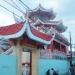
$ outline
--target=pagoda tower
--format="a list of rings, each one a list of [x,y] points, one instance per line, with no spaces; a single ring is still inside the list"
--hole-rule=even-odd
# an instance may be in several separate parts
[[[39,3],[39,6],[31,11],[30,10],[26,12],[25,19],[24,23],[22,20],[22,22],[13,24],[9,26],[1,27],[0,28],[0,39],[9,39],[11,41],[13,50],[15,52],[17,60],[17,71],[16,75],[21,75],[22,73],[22,68],[24,68],[24,65],[27,64],[29,66],[30,70],[30,75],[42,75],[41,72],[43,71],[39,72],[39,66],[37,66],[41,64],[37,63],[41,60],[39,59],[48,58],[61,60],[62,59],[67,59],[67,57],[66,56],[69,44],[68,40],[61,34],[66,31],[67,27],[63,25],[62,21],[56,21],[54,20],[56,16],[56,15],[53,11],[52,9],[47,9],[43,8]],[[63,61],[62,62],[63,64]],[[39,73],[41,74],[38,74]]]

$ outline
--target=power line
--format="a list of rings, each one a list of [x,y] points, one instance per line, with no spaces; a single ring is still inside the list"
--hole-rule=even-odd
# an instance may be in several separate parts
[[[33,10],[26,5],[22,0],[19,0],[21,3],[31,11],[33,12]]]
[[[22,3],[17,2],[23,7],[26,11],[26,7],[22,5]]]
[[[13,13],[13,12],[8,9],[5,7],[1,5],[0,6],[1,7],[13,14]],[[20,18],[20,16],[15,13],[14,14],[15,15]]]
[[[20,12],[24,14],[25,14],[25,13],[21,11],[21,10],[10,3],[8,1],[4,0],[3,1],[5,2],[16,9]]]
[[[17,8],[18,7],[20,11],[23,11],[21,12],[25,13],[16,3],[12,0],[11,1],[16,7]]]
[[[18,8],[17,8],[18,6],[15,2],[11,0],[13,3],[14,4],[17,6],[17,7],[16,7],[9,2],[5,0],[2,0],[7,3],[8,3],[8,4],[16,9],[25,15],[25,13]],[[27,8],[31,11],[33,12],[33,10],[26,5],[22,0],[18,0],[24,5],[21,5],[26,7],[25,10]],[[12,13],[14,13],[5,7],[1,5],[0,4],[1,7]],[[20,18],[20,16],[15,13],[13,14]]]

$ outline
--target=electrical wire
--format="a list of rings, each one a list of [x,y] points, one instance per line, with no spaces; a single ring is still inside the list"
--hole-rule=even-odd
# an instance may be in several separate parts
[[[21,11],[21,10],[10,3],[8,1],[4,0],[2,0],[11,6],[16,9],[23,14],[25,14],[25,13]]]

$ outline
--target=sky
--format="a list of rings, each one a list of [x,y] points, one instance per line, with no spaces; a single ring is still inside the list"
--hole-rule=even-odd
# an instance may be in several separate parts
[[[72,43],[75,44],[75,32],[74,34],[75,30],[75,0],[22,0],[24,3],[32,9],[36,8],[40,3],[44,8],[48,9],[52,8],[56,14],[56,19],[58,20],[62,20],[64,25],[68,27],[68,30],[67,28],[66,32],[63,33],[66,38],[68,38],[69,41],[69,32],[71,32],[72,37],[71,35],[72,39]],[[13,14],[7,11],[1,7],[0,8],[0,26],[4,26],[14,24],[12,23],[16,23],[14,21]],[[20,16],[24,15],[18,11],[14,8],[9,5],[2,0],[0,0],[0,5],[2,5],[9,9],[10,10],[14,12]],[[26,9],[25,9],[20,6],[20,9],[21,7],[24,11],[25,13]],[[18,0],[13,0],[15,2],[18,4],[20,3],[17,3],[17,1],[20,1]],[[7,0],[7,1],[11,1],[11,0]]]

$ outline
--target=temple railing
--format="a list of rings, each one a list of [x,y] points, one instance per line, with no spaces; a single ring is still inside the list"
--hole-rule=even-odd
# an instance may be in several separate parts
[[[53,51],[49,50],[40,50],[40,58],[47,59],[56,59],[63,60],[67,60],[67,57],[66,53],[60,51],[54,50]]]
[[[13,47],[11,47],[11,48],[0,54],[8,55],[13,53]]]
[[[51,27],[51,28],[39,27],[31,26],[33,27],[40,32],[47,34],[51,34],[52,35],[56,33],[54,32],[56,32],[54,28]]]

